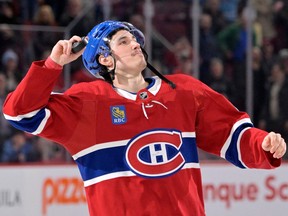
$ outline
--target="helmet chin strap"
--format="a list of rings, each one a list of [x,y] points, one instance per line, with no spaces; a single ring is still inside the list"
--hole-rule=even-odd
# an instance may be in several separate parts
[[[172,81],[168,79],[163,75],[154,67],[148,62],[148,55],[144,48],[141,47],[141,49],[144,55],[147,65],[148,68],[156,75],[162,80],[169,84],[170,85],[172,89],[175,89],[176,88],[176,84],[172,82]]]
[[[147,67],[156,75],[162,80],[169,84],[170,85],[172,89],[175,89],[176,88],[176,84],[172,82],[172,81],[168,79],[163,75],[155,68],[147,61]]]

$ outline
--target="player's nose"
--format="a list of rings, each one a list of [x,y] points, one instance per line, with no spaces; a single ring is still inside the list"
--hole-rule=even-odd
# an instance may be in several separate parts
[[[131,45],[132,49],[136,49],[140,48],[140,44],[136,41],[132,40],[134,41],[131,41]]]

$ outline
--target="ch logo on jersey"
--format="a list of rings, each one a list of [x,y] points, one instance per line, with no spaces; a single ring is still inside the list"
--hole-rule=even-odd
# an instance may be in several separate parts
[[[110,111],[112,119],[112,123],[117,125],[126,123],[127,121],[126,115],[126,111],[125,106],[121,105],[117,106],[112,106],[110,107]]]
[[[132,171],[138,175],[146,177],[161,177],[165,176],[170,175],[178,171],[184,165],[185,161],[180,151],[180,148],[182,144],[182,139],[181,135],[179,131],[159,130],[146,131],[148,132],[143,133],[129,141],[128,146],[126,150],[126,162]]]

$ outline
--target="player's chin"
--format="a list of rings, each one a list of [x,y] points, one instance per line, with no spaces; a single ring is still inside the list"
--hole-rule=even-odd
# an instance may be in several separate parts
[[[145,59],[143,57],[143,59],[140,64],[140,66],[142,69],[143,70],[147,67],[147,63]]]
[[[144,69],[146,68],[147,64],[147,63],[143,55],[141,54],[136,55],[138,56],[134,56],[134,60],[132,61],[137,62],[138,66]]]

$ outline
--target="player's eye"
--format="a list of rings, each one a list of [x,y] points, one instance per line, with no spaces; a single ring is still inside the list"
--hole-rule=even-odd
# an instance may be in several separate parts
[[[126,39],[121,39],[119,42],[120,45],[127,45],[128,44],[128,40]]]

